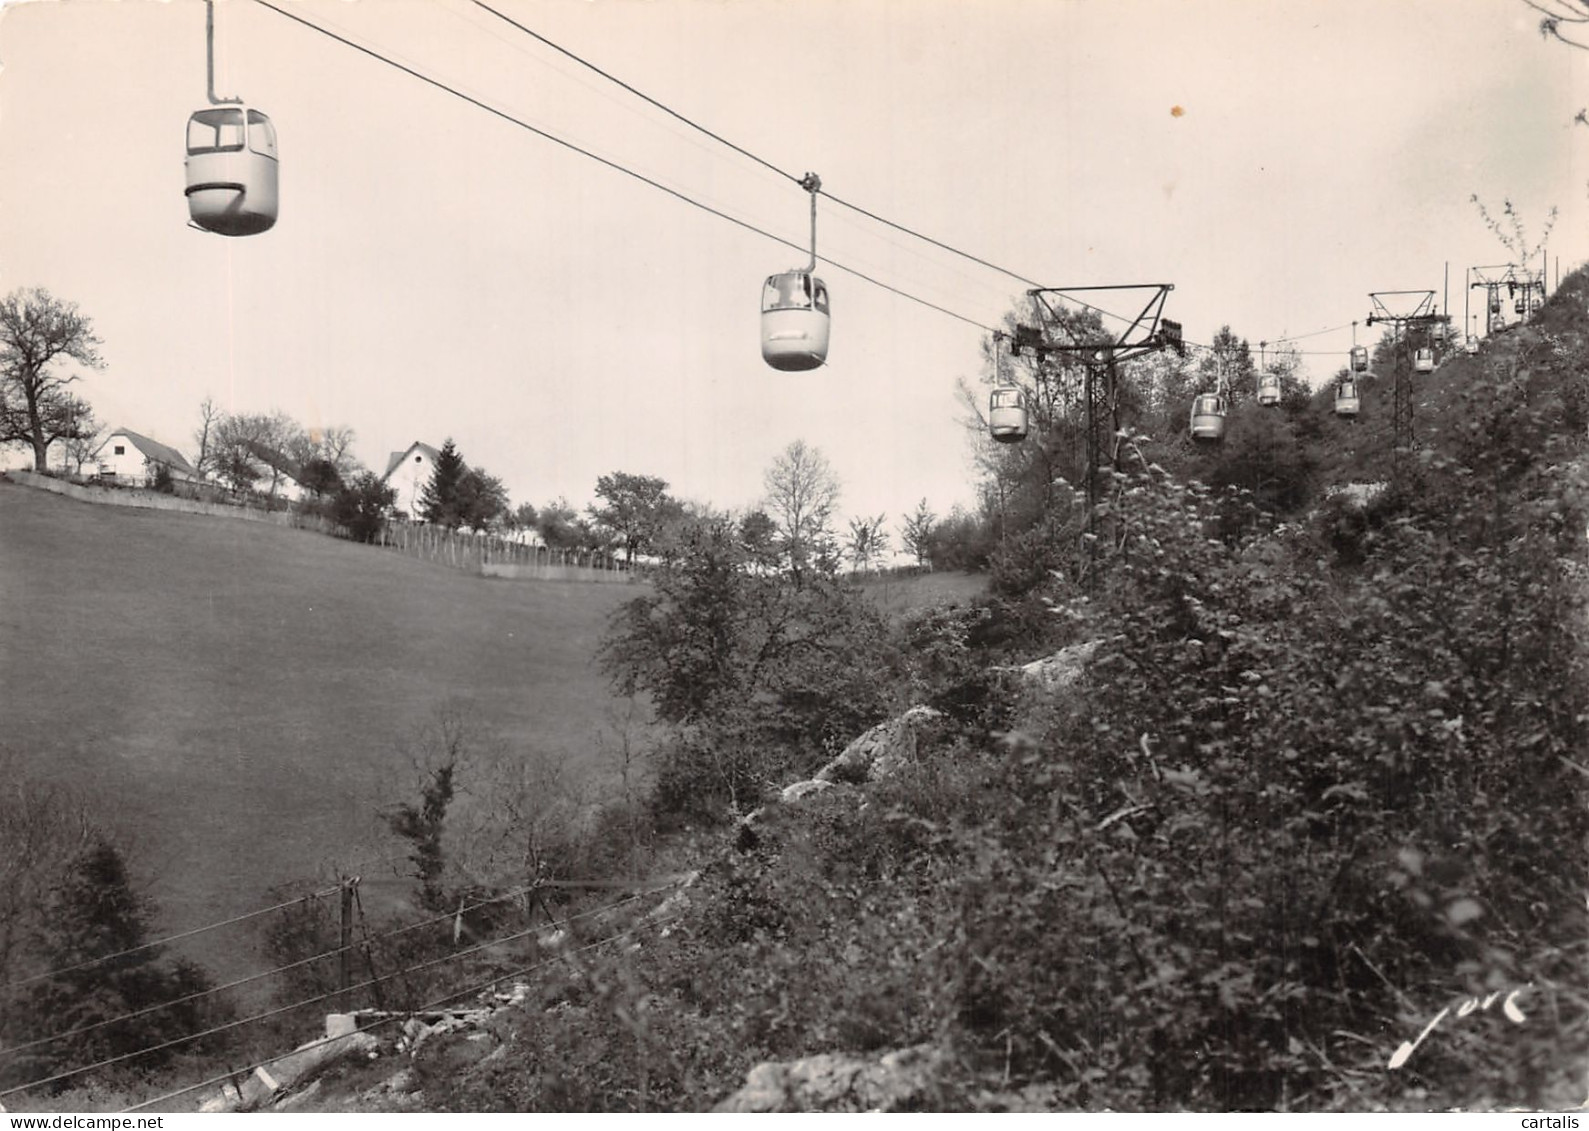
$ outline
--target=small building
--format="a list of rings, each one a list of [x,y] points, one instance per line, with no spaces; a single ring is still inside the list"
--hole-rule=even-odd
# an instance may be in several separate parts
[[[153,483],[160,467],[165,466],[174,481],[196,481],[201,477],[180,452],[169,446],[127,429],[119,429],[111,432],[87,462],[95,465],[98,477],[133,486],[146,486]]]
[[[396,492],[395,508],[411,516],[417,516],[422,492],[432,479],[439,451],[436,447],[420,442],[414,442],[404,451],[390,453],[386,469],[382,476],[382,483]]]

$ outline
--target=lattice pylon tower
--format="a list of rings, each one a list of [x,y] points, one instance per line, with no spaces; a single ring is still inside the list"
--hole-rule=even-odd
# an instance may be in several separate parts
[[[1393,479],[1402,480],[1405,470],[1405,464],[1415,445],[1412,378],[1413,370],[1411,354],[1412,347],[1404,326],[1400,329],[1401,339],[1395,354],[1396,360],[1393,399],[1392,430],[1392,455]]]
[[[1398,339],[1393,354],[1395,359],[1392,407],[1392,479],[1399,481],[1404,477],[1415,444],[1414,419],[1412,347],[1407,333],[1408,327],[1432,325],[1443,317],[1431,312],[1436,291],[1432,290],[1372,292],[1369,296],[1375,309],[1366,320],[1370,326],[1377,322],[1390,323],[1395,329]]]

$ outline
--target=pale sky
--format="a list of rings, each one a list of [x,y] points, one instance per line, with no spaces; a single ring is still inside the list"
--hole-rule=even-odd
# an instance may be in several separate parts
[[[955,384],[979,371],[981,330],[822,265],[834,304],[829,365],[809,373],[777,373],[759,359],[761,280],[805,257],[637,183],[246,0],[217,4],[218,88],[271,115],[280,137],[281,219],[270,233],[233,240],[188,228],[181,149],[187,115],[205,105],[204,6],[197,0],[41,0],[5,8],[0,34],[0,290],[43,285],[93,318],[108,365],[77,386],[104,419],[192,452],[198,404],[209,394],[230,411],[285,411],[306,425],[351,425],[359,458],[379,472],[389,451],[452,436],[466,459],[503,478],[515,502],[590,501],[597,476],[618,470],[664,477],[677,495],[734,509],[757,502],[766,465],[795,438],[822,449],[843,481],[843,513],[900,516],[924,496],[939,513],[973,498],[973,474]],[[1514,200],[1535,239],[1553,205],[1561,211],[1549,248],[1564,273],[1589,255],[1589,129],[1571,121],[1589,102],[1589,55],[1540,38],[1536,15],[1520,0],[493,0],[494,7],[778,167],[818,173],[832,194],[1049,286],[1173,282],[1165,313],[1203,342],[1224,322],[1254,343],[1348,325],[1370,313],[1368,291],[1445,287],[1460,317],[1465,267],[1507,262],[1469,199]],[[794,185],[655,110],[465,0],[284,0],[293,12],[801,246],[808,240],[808,197]],[[823,201],[817,250],[978,323],[994,325],[1025,286]],[[1349,327],[1300,341],[1315,381],[1335,371],[1352,341]]]

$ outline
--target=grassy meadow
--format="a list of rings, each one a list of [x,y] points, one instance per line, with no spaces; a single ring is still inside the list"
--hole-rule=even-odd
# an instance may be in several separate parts
[[[374,817],[380,807],[414,796],[415,773],[404,743],[449,700],[499,737],[516,757],[555,759],[573,775],[594,779],[609,772],[626,703],[613,699],[592,658],[609,613],[636,591],[623,585],[484,580],[392,553],[296,530],[238,520],[87,504],[0,481],[0,741],[34,776],[80,791],[117,833],[160,908],[159,929],[176,932],[263,906],[269,886],[288,882],[310,891],[328,863],[350,864],[398,849]],[[231,971],[225,941],[204,935],[192,951],[221,973]]]

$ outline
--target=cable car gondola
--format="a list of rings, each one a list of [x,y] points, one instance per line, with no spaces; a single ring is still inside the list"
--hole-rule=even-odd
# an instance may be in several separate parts
[[[1337,385],[1334,398],[1334,411],[1338,416],[1347,417],[1357,417],[1360,409],[1360,398],[1355,382],[1349,378],[1344,378]]]
[[[1525,311],[1525,305],[1523,300],[1519,299],[1514,302],[1514,314],[1521,316]]]
[[[830,318],[828,294],[824,282],[807,271],[793,270],[768,277],[764,286],[761,311],[762,356],[769,366],[784,371],[802,371],[816,368],[824,364],[829,342]]]
[[[1466,336],[1464,346],[1465,352],[1471,355],[1479,352],[1479,338],[1475,335],[1470,334]]]
[[[1027,403],[1024,391],[1018,387],[1001,385],[992,390],[990,395],[989,426],[991,437],[1001,443],[1017,443],[1027,438],[1029,428]]]
[[[1354,372],[1366,372],[1369,367],[1369,353],[1366,346],[1352,346],[1350,358],[1351,367]]]
[[[1025,392],[1018,385],[1004,381],[1000,365],[1000,348],[1004,334],[995,332],[993,336],[993,374],[995,386],[990,395],[988,423],[991,438],[1000,443],[1016,443],[1025,439],[1029,429],[1029,418]]]
[[[275,129],[266,114],[239,104],[214,106],[196,111],[187,125],[186,192],[192,222],[208,231],[227,236],[245,236],[265,232],[275,224],[278,213],[278,162]]]
[[[761,354],[770,367],[783,371],[805,371],[824,365],[829,344],[830,322],[829,299],[825,284],[814,275],[816,264],[816,204],[821,179],[809,172],[800,183],[811,195],[811,258],[809,266],[803,270],[798,268],[770,276],[764,285],[761,308]]]
[[[278,159],[275,129],[267,115],[234,99],[220,99],[214,94],[213,0],[206,0],[207,92],[211,105],[195,112],[188,121],[186,136],[185,187],[191,222],[204,230],[227,236],[247,236],[267,231],[276,223],[278,212]]]
[[[1262,406],[1274,406],[1279,404],[1281,399],[1281,385],[1279,375],[1273,372],[1264,372],[1259,379],[1257,393],[1257,401]]]
[[[1226,417],[1228,410],[1225,397],[1220,394],[1203,394],[1196,397],[1193,403],[1190,420],[1190,432],[1194,440],[1222,441],[1225,431]]]
[[[1491,334],[1506,330],[1506,322],[1504,316],[1498,313],[1492,315],[1489,320],[1489,330]]]
[[[1432,372],[1435,367],[1434,349],[1427,347],[1421,347],[1415,350],[1414,359],[1414,368],[1416,372]]]

